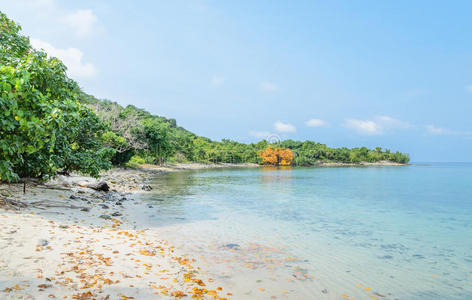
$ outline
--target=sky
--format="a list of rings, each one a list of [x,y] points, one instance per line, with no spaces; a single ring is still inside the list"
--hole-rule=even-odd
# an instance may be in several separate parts
[[[20,24],[33,45],[63,60],[69,73],[87,93],[125,105],[132,104],[158,115],[176,119],[179,125],[199,135],[218,140],[226,138],[244,142],[255,142],[269,136],[298,140],[313,140],[334,147],[381,147],[410,154],[412,161],[472,161],[472,30],[472,1],[245,1],[120,1],[0,0],[0,10]]]

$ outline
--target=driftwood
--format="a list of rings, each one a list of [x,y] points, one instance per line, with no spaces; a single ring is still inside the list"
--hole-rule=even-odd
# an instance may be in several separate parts
[[[28,203],[21,201],[5,197],[0,197],[0,207],[3,207],[7,209],[19,210],[27,207],[42,208],[60,208],[79,209],[83,209],[88,207],[78,206],[61,202],[49,201],[45,200]]]
[[[24,202],[17,200],[4,197],[0,197],[0,207],[4,207],[7,209],[9,209],[18,210],[22,208],[26,208],[28,205]]]
[[[77,209],[81,209],[88,208],[83,206],[78,206],[70,204],[66,204],[62,202],[50,201],[43,200],[41,201],[36,201],[29,204],[30,205],[35,207],[52,208],[64,208]]]

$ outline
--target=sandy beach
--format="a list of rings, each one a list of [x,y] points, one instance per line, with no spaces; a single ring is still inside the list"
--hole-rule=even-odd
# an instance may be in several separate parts
[[[178,249],[167,241],[160,239],[158,230],[151,228],[140,228],[126,212],[139,203],[139,195],[152,189],[146,182],[158,173],[180,170],[220,166],[196,165],[181,165],[164,167],[149,166],[140,170],[126,169],[114,169],[104,174],[98,181],[92,178],[75,175],[59,177],[43,184],[27,184],[23,195],[23,184],[0,185],[1,197],[26,203],[27,207],[18,209],[0,208],[0,299],[146,299],[151,298],[172,299],[190,296],[197,298],[220,299],[228,298],[233,294],[211,278],[201,276],[197,261],[191,257],[180,256]],[[94,190],[86,186],[97,184],[100,180],[107,182],[110,188],[108,192]]]

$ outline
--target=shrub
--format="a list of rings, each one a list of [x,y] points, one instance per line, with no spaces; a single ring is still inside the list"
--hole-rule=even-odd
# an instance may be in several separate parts
[[[147,162],[143,158],[137,155],[133,155],[130,160],[126,163],[126,167],[127,166],[131,168],[138,168],[141,164],[145,164]]]

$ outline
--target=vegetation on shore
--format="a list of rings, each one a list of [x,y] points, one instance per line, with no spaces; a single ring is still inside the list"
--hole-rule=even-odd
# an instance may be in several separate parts
[[[75,81],[67,77],[65,65],[58,58],[48,58],[47,54],[32,47],[27,37],[20,35],[21,27],[0,12],[0,181],[15,181],[22,177],[48,178],[60,172],[67,173],[74,171],[97,176],[100,170],[123,164],[134,166],[144,163],[158,164],[168,162],[239,163],[264,163],[292,165],[316,165],[322,162],[337,162],[350,163],[388,161],[406,164],[409,160],[408,155],[379,148],[372,150],[365,148],[331,148],[317,142],[285,140],[274,145],[265,140],[256,143],[246,144],[230,140],[214,141],[197,135],[177,125],[176,120],[155,115],[131,105],[125,107],[108,100],[100,100],[83,92]]]

